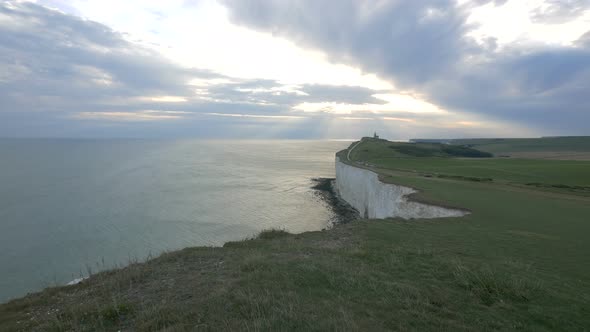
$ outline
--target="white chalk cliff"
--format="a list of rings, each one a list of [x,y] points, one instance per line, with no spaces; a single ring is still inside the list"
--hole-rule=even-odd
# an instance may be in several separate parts
[[[342,162],[336,156],[336,174],[335,189],[338,195],[352,206],[359,211],[360,215],[365,218],[379,219],[393,217],[398,217],[406,219],[417,218],[427,218],[460,217],[469,213],[462,210],[446,208],[417,202],[409,200],[407,196],[417,191],[415,189],[398,185],[389,184],[381,182],[377,174],[367,169],[351,166]]]

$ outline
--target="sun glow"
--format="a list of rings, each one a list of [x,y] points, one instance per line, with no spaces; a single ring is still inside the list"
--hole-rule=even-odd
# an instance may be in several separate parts
[[[206,115],[218,116],[227,117],[248,118],[265,119],[281,119],[288,120],[299,119],[303,119],[306,118],[302,116],[298,116],[276,115],[264,115],[246,114],[224,113],[203,113]]]
[[[178,96],[156,96],[154,97],[145,97],[140,99],[142,100],[155,102],[172,103],[186,102],[188,100],[184,97]]]
[[[421,100],[410,95],[406,95],[390,93],[391,94],[376,94],[372,97],[383,100],[384,104],[353,104],[330,102],[321,102],[315,103],[305,102],[293,107],[294,110],[308,113],[321,112],[342,115],[348,115],[358,113],[371,113],[375,114],[398,113],[402,112],[407,113],[422,113],[439,114],[447,112],[435,105]]]

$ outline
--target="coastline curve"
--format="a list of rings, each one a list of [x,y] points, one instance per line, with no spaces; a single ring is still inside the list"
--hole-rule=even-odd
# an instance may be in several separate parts
[[[384,183],[380,180],[378,174],[370,170],[349,165],[343,162],[336,156],[335,164],[336,174],[335,189],[339,197],[359,211],[361,217],[372,219],[376,219],[393,218],[397,217],[405,219],[461,217],[470,213],[464,210],[448,208],[418,202],[411,200],[408,196],[417,192],[415,189],[399,185]]]

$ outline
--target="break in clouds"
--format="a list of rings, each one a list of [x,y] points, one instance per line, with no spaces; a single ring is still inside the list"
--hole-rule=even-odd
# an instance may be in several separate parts
[[[473,3],[458,5],[452,0],[390,1],[363,1],[353,0],[333,1],[237,0],[225,0],[235,21],[247,26],[280,35],[310,47],[321,49],[331,56],[333,61],[352,64],[391,80],[399,87],[419,91],[430,101],[446,109],[470,113],[482,114],[493,118],[532,126],[546,132],[588,134],[590,119],[590,53],[588,33],[572,46],[554,46],[530,44],[524,41],[498,49],[493,39],[480,44],[467,36],[475,26],[466,22]],[[533,20],[555,23],[566,21],[579,16],[590,9],[590,1],[584,0],[548,1],[547,5],[531,13]],[[502,6],[506,1],[482,1],[478,5],[489,2]]]
[[[468,22],[469,11],[475,6],[490,2],[499,7],[507,1],[474,1],[460,5],[453,1],[430,0],[416,1],[358,1],[227,0],[222,2],[228,9],[233,23],[287,39],[301,47],[325,53],[331,62],[347,64],[391,82],[400,91],[408,91],[446,111],[432,114],[409,113],[401,109],[378,108],[388,103],[376,96],[392,92],[357,86],[338,86],[311,84],[285,85],[273,80],[229,77],[209,70],[182,67],[153,50],[104,25],[28,2],[1,2],[0,10],[0,136],[120,136],[143,137],[289,137],[296,138],[355,137],[377,130],[393,132],[392,138],[435,136],[511,136],[510,126],[541,134],[587,134],[590,121],[590,31],[570,46],[553,46],[520,42],[499,47],[494,39],[476,40],[468,35],[477,25]],[[590,1],[547,1],[546,5],[531,13],[531,20],[555,24],[579,17],[590,8]],[[306,112],[299,105],[313,103],[358,105],[344,115],[327,108]],[[467,119],[481,119],[497,125],[473,129]],[[522,132],[512,132],[512,136],[522,136]],[[466,127],[449,125],[462,122]]]
[[[158,136],[162,135],[215,137],[220,136],[246,136],[257,137],[264,128],[286,119],[308,122],[306,118],[291,111],[292,107],[303,102],[384,103],[373,96],[377,91],[361,87],[343,87],[319,85],[283,86],[276,81],[232,78],[204,70],[185,68],[175,64],[149,49],[127,41],[123,35],[101,24],[85,20],[31,3],[2,3],[0,7],[0,94],[2,101],[0,128],[3,136],[49,136],[90,135],[107,136],[112,133],[118,136]],[[314,136],[313,129],[303,127],[282,133],[290,137]],[[315,120],[322,122],[322,115]]]

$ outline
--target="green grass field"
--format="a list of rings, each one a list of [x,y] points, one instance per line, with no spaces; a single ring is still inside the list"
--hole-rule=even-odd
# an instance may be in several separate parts
[[[458,139],[450,140],[451,144],[464,145],[470,145],[477,149],[494,153],[524,152],[565,151],[590,152],[590,136],[574,136],[570,137],[557,137],[535,138],[523,138],[517,139],[511,138],[501,139]]]
[[[398,153],[389,147],[402,145],[417,146],[430,146],[431,144],[416,143],[416,144],[397,143],[378,140],[366,140],[350,152],[350,160],[367,162],[377,168],[401,171],[409,173],[416,172],[423,174],[449,178],[469,177],[474,178],[490,179],[497,183],[532,186],[548,191],[566,192],[575,192],[581,194],[590,194],[590,165],[589,161],[565,160],[546,160],[507,158],[465,158],[415,157]]]
[[[498,156],[534,159],[576,160],[590,161],[590,136],[570,136],[568,137],[553,137],[531,138],[501,138],[459,139],[416,139],[411,141],[422,143],[442,142],[456,146],[465,146],[494,154]]]
[[[77,286],[52,288],[0,306],[0,331],[132,330],[143,331],[241,330],[478,331],[587,331],[590,327],[590,242],[587,238],[590,228],[590,198],[583,193],[526,185],[530,181],[589,186],[590,163],[578,162],[569,163],[492,158],[460,159],[447,156],[420,158],[400,154],[387,146],[391,142],[365,140],[350,153],[352,162],[379,169],[383,180],[420,189],[419,200],[462,207],[473,212],[466,217],[424,220],[362,220],[338,226],[330,230],[293,235],[280,231],[263,232],[257,239],[226,244],[223,248],[189,248],[119,270],[99,273]],[[491,177],[493,181],[472,181],[469,177]],[[347,151],[338,154],[343,160]]]

